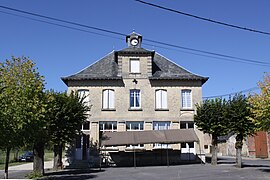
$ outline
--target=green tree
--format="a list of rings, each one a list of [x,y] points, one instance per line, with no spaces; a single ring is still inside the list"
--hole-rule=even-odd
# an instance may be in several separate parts
[[[225,113],[226,101],[220,98],[216,98],[218,99],[208,99],[203,101],[202,104],[196,104],[196,111],[197,111],[194,117],[194,121],[199,130],[200,130],[211,135],[212,137],[212,155],[211,164],[216,166],[217,162],[217,151],[218,137],[224,135],[226,135],[228,132],[227,126],[227,122],[225,118]]]
[[[248,136],[254,134],[255,130],[256,127],[254,122],[248,118],[251,116],[250,105],[248,102],[248,100],[245,96],[240,94],[236,94],[234,97],[229,99],[227,105],[226,110],[227,108],[226,118],[228,122],[227,126],[228,126],[229,130],[235,134],[236,134],[236,141],[235,145],[236,151],[236,166],[240,168],[242,167],[242,160],[241,155],[243,143],[244,138]]]
[[[50,92],[51,100],[51,108],[49,124],[48,126],[50,139],[54,147],[54,169],[57,170],[62,164],[62,152],[64,143],[69,143],[73,141],[76,136],[81,133],[81,127],[86,120],[88,116],[87,112],[91,109],[84,102],[84,98],[80,98],[77,93],[71,92],[69,96],[65,93],[60,93]]]
[[[43,92],[43,77],[39,75],[35,66],[33,62],[25,57],[19,58],[12,57],[12,60],[7,60],[3,63],[0,63],[0,77],[1,81],[0,85],[1,89],[0,98],[1,106],[0,104],[1,118],[0,124],[1,144],[1,148],[5,149],[6,151],[5,177],[8,178],[8,169],[9,153],[11,149],[17,147],[21,146],[27,136],[26,132],[29,130],[28,125],[31,124],[30,122],[38,121],[42,115],[42,110],[40,102],[40,97]]]
[[[258,130],[262,130],[270,132],[270,78],[269,74],[265,74],[263,78],[263,81],[259,81],[258,84],[259,87],[261,91],[259,94],[257,94],[250,96],[248,100],[251,105],[251,111],[253,115],[254,116],[250,118],[254,121],[258,128]]]

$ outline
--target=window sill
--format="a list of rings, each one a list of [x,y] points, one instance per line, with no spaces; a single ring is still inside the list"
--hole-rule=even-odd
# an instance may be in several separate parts
[[[130,72],[129,74],[132,75],[140,75],[141,73]]]
[[[169,109],[157,109],[156,107],[155,111],[169,111]]]
[[[116,109],[101,109],[101,111],[116,111]]]
[[[196,111],[192,108],[182,108],[179,110],[184,111]]]
[[[128,111],[143,111],[142,108],[129,108]]]

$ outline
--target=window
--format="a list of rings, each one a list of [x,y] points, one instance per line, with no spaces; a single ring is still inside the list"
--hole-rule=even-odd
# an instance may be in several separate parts
[[[153,130],[163,130],[170,129],[171,122],[167,121],[162,121],[164,122],[160,121],[161,122],[155,121],[157,122],[153,122]],[[167,144],[160,144],[156,143],[155,145],[154,143],[154,148],[159,149],[166,149],[171,148],[171,146]]]
[[[126,122],[126,130],[129,131],[137,131],[144,130],[144,122]]]
[[[90,130],[90,123],[91,122],[87,121],[82,125],[82,130]]]
[[[114,95],[114,90],[109,90],[110,89],[106,90],[103,90],[103,109],[113,109],[115,108]]]
[[[87,106],[88,106],[90,101],[89,96],[89,90],[81,89],[79,90],[78,91],[78,97],[79,95],[80,99],[83,99],[83,103]]]
[[[182,90],[181,94],[182,100],[182,108],[187,109],[192,108],[192,103],[191,94],[191,90]]]
[[[139,59],[130,59],[130,73],[140,73],[140,63]]]
[[[180,122],[180,129],[193,129],[194,127],[194,122],[192,121],[188,122]]]
[[[194,142],[190,142],[188,143],[181,143],[181,148],[194,148]]]
[[[130,108],[140,108],[141,106],[140,99],[141,101],[140,96],[140,90],[130,90]]]
[[[161,122],[155,121],[157,122],[153,122],[153,130],[163,130],[170,129],[170,124],[172,124],[168,121],[159,121]]]
[[[167,91],[165,90],[156,90],[155,97],[156,95],[156,109],[167,109]]]
[[[140,131],[144,130],[144,122],[140,121],[136,122],[126,122],[126,130],[129,131]],[[138,144],[136,145],[128,145],[125,147],[130,148],[142,148],[145,146],[142,144]]]
[[[99,131],[102,132],[110,132],[117,131],[117,122],[115,121],[103,121],[99,122]]]

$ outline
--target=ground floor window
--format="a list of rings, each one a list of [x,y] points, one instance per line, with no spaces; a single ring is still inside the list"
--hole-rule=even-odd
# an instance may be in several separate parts
[[[144,130],[144,122],[142,121],[135,121],[137,122],[131,121],[127,121],[126,124],[126,130],[129,131],[137,131]]]
[[[142,121],[127,121],[126,124],[126,131],[143,131],[144,129],[144,122]],[[135,145],[127,145],[126,147],[131,149],[134,148],[142,148],[145,146],[142,144],[139,144]]]
[[[153,124],[153,130],[164,130],[171,129],[171,122],[169,121],[154,121]],[[155,149],[164,149],[171,148],[171,145],[166,144],[162,144],[156,143],[153,145]]]
[[[192,121],[182,121],[184,122],[180,122],[180,129],[191,129],[189,128],[193,129],[194,127],[194,122]]]
[[[110,132],[117,131],[117,121],[102,121],[100,122],[99,123],[99,131],[102,132]]]

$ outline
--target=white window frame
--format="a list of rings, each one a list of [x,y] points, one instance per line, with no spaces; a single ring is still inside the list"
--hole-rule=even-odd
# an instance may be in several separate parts
[[[105,89],[104,91],[103,89],[102,96],[102,109],[115,109],[115,91],[112,89]]]
[[[190,89],[184,89],[182,90],[181,91],[181,105],[182,109],[192,109],[193,106],[192,101],[192,90]],[[190,96],[188,100],[188,95]]]
[[[126,130],[127,131],[143,131],[144,129],[144,122],[142,121],[126,121],[126,128],[128,123],[129,125],[128,129],[127,127]],[[138,123],[138,125],[139,129],[131,129],[131,123]]]
[[[167,94],[167,90],[161,89],[159,89],[155,91],[155,98],[156,104],[155,102],[156,106],[156,109],[168,109],[168,103]]]
[[[141,91],[138,89],[131,89],[130,92],[130,99],[129,97],[130,104],[130,108],[133,109],[140,109],[141,107]],[[139,106],[136,106],[136,102],[137,96],[139,93]],[[133,107],[131,103],[131,102],[131,98],[133,98]]]
[[[100,121],[99,124],[99,131],[104,132],[102,133],[107,132],[116,132],[117,130],[117,121]],[[113,125],[112,124],[112,129],[105,129],[105,123],[109,123],[113,124],[116,123],[116,128],[115,130]],[[100,125],[102,125],[102,129],[101,130]]]
[[[140,60],[137,58],[132,58],[129,60],[130,66],[130,73],[140,73]]]

